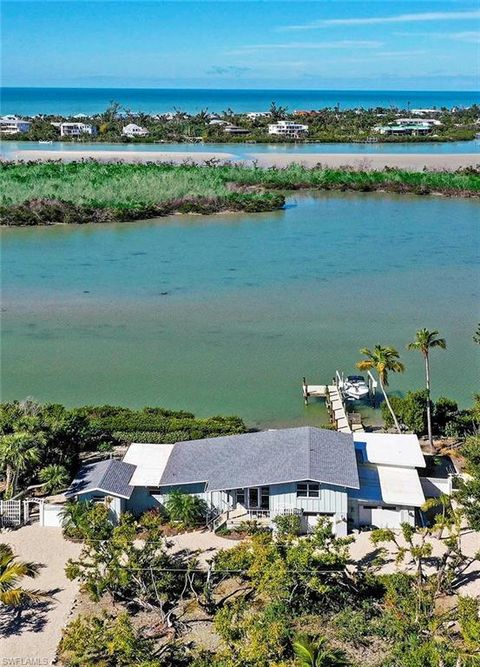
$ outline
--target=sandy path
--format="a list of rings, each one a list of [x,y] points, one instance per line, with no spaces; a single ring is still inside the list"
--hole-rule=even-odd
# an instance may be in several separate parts
[[[15,531],[0,533],[0,542],[9,543],[21,559],[37,562],[43,565],[37,578],[30,580],[26,579],[22,582],[25,587],[51,592],[53,596],[52,601],[29,611],[22,612],[23,622],[17,623],[13,612],[0,612],[0,656],[5,659],[16,660],[15,664],[52,664],[61,635],[62,628],[67,622],[78,588],[77,583],[69,581],[65,575],[64,568],[68,558],[77,558],[80,552],[80,545],[63,540],[61,529],[42,527],[37,524],[23,527]]]
[[[370,541],[370,531],[360,532],[355,535],[355,540],[350,546],[351,561],[356,562],[364,560],[369,561],[374,556],[377,549]],[[480,597],[480,561],[475,558],[465,570],[463,581],[458,591],[461,595],[468,595],[474,597]],[[467,557],[474,558],[476,553],[480,550],[480,533],[465,529],[463,533],[461,542],[463,552]],[[402,566],[396,566],[394,560],[395,549],[388,549],[390,556],[387,560],[387,563],[382,567],[381,572],[387,574],[391,573],[406,568]],[[439,556],[444,553],[445,547],[442,541],[437,539],[430,540],[433,546],[433,556]],[[385,543],[379,546],[387,546]]]
[[[177,535],[166,539],[171,543],[170,552],[177,553],[186,550],[197,552],[197,556],[200,567],[206,566],[207,562],[213,558],[221,549],[230,549],[236,546],[239,542],[235,540],[228,539],[215,534],[211,532],[194,531]]]
[[[348,166],[364,170],[380,170],[387,166],[419,171],[426,167],[433,170],[455,170],[463,167],[480,165],[480,154],[423,154],[419,153],[405,154],[387,153],[383,154],[347,153],[343,154],[317,153],[306,154],[294,153],[279,155],[251,152],[250,159],[238,161],[245,164],[251,164],[254,160],[260,167],[284,167],[293,163],[311,167],[320,164],[330,167]],[[207,160],[236,161],[236,156],[231,153],[209,152],[164,152],[97,150],[72,151],[50,150],[20,150],[12,158],[16,160],[62,160],[67,162],[85,159],[95,159],[99,161],[150,162],[148,161],[181,163],[186,161],[202,164]]]

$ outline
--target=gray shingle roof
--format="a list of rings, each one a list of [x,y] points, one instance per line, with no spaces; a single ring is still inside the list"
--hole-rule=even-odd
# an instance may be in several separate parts
[[[175,443],[160,481],[160,486],[204,482],[208,491],[220,490],[306,480],[311,480],[344,487],[358,488],[359,484],[356,460],[352,435],[308,427],[266,431]]]
[[[69,497],[86,493],[91,491],[100,490],[113,495],[126,498],[130,498],[134,488],[128,484],[135,470],[135,466],[130,464],[115,460],[110,459],[82,466],[66,492],[65,496]]]

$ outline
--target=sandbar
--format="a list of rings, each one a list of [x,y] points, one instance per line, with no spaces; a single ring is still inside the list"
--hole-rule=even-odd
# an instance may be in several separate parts
[[[381,153],[295,153],[283,154],[249,153],[245,159],[240,159],[235,154],[210,151],[195,152],[191,151],[135,151],[95,150],[73,151],[51,150],[20,150],[13,155],[14,161],[27,160],[39,161],[62,160],[67,162],[91,159],[103,162],[169,162],[179,164],[186,162],[202,165],[207,161],[215,160],[220,163],[233,162],[248,165],[254,163],[261,167],[275,167],[282,168],[294,163],[309,167],[320,165],[332,168],[348,167],[360,170],[381,170],[386,167],[417,171],[421,171],[425,168],[429,170],[443,170],[452,171],[467,167],[476,167],[480,165],[480,153],[463,154],[459,153]]]

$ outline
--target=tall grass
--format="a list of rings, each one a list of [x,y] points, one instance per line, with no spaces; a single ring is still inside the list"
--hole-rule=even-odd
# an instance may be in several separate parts
[[[207,212],[231,208],[235,210],[271,210],[283,205],[283,197],[268,192],[306,188],[332,190],[372,191],[381,189],[397,192],[411,192],[421,194],[440,192],[448,195],[478,196],[480,192],[480,172],[473,169],[454,172],[411,172],[394,169],[379,171],[356,171],[347,169],[309,168],[294,164],[284,168],[263,169],[242,165],[201,166],[197,165],[104,163],[87,161],[67,163],[56,162],[4,163],[0,165],[0,211],[7,224],[43,224],[47,220],[38,215],[39,204],[66,203],[75,209],[66,214],[64,222],[87,221],[74,219],[79,211],[110,212],[119,219],[146,217],[169,213],[174,210]],[[29,221],[31,202],[35,202],[37,219]],[[57,210],[54,221],[62,221],[62,212]],[[22,208],[22,218],[15,209]],[[110,218],[97,216],[98,221]]]

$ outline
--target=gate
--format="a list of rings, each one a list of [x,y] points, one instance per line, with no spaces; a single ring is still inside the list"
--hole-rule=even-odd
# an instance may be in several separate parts
[[[20,526],[22,523],[22,500],[0,500],[0,527],[9,527]]]

